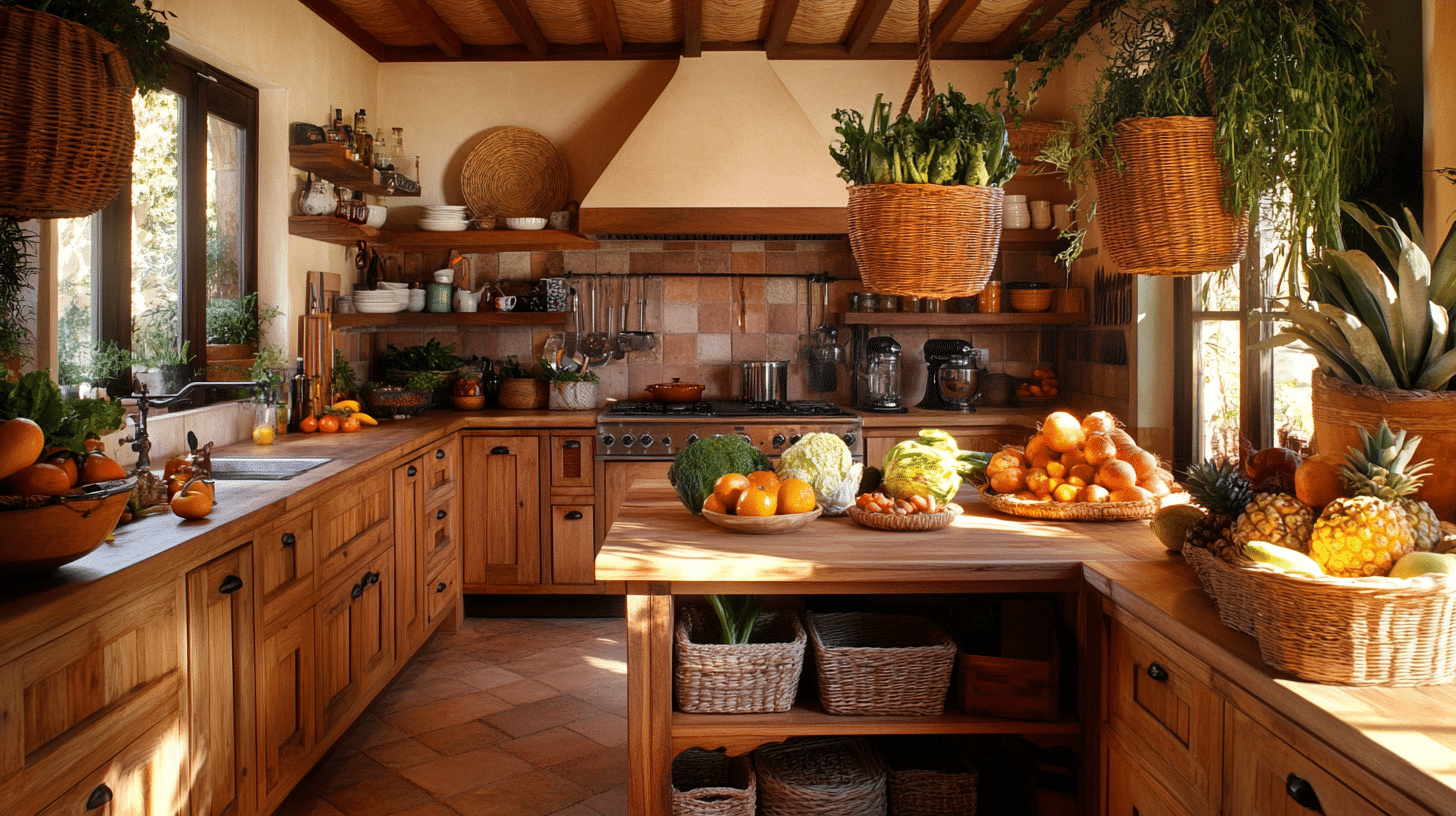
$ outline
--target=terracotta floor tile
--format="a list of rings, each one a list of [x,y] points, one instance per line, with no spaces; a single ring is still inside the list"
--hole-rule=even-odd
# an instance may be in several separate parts
[[[576,663],[568,667],[546,672],[538,676],[539,681],[561,691],[570,691],[584,687],[598,685],[603,682],[604,675],[610,679],[616,672],[615,664],[603,668],[599,659],[589,659],[579,656]],[[621,675],[625,679],[625,666]]]
[[[586,798],[591,792],[555,773],[542,770],[524,776],[493,782],[448,800],[447,804],[464,816],[545,816]]]
[[[348,816],[390,816],[411,808],[431,803],[433,799],[430,794],[406,779],[392,774],[384,774],[377,777],[326,793],[324,798]]]
[[[300,787],[308,787],[315,791],[324,792],[352,785],[387,773],[387,769],[377,761],[365,755],[349,751],[341,751],[337,749],[329,752],[319,764],[300,782]]]
[[[413,682],[396,684],[379,697],[371,707],[374,712],[387,713],[463,695],[482,689],[453,678],[437,678],[427,674]]]
[[[340,739],[335,746],[335,752],[357,752],[372,746],[393,742],[409,736],[379,719],[376,712],[371,709],[364,714]]]
[[[295,796],[289,798],[274,812],[274,816],[348,816],[323,799],[312,796]]]
[[[489,715],[511,711],[511,704],[486,692],[473,690],[471,693],[385,714],[382,719],[407,735],[413,736],[443,727],[467,722]]]
[[[432,802],[392,815],[395,816],[459,816],[454,810],[442,803],[436,802]]]
[[[443,756],[450,756],[498,744],[508,739],[507,735],[478,720],[447,727],[419,735],[416,739]]]
[[[625,782],[611,789],[582,800],[582,804],[605,816],[627,816],[628,811],[627,800],[627,788]]]
[[[628,755],[625,746],[611,748],[599,749],[591,753],[551,767],[551,769],[595,793],[606,791],[623,783],[628,771]]]
[[[598,812],[582,804],[578,803],[571,806],[563,810],[558,811],[550,816],[601,816]]]
[[[626,688],[624,679],[620,681],[605,682],[572,690],[569,695],[591,705],[598,710],[626,714]]]
[[[448,757],[444,757],[401,771],[402,775],[441,801],[487,784],[533,772],[533,765],[493,746]]]
[[[569,723],[584,717],[595,715],[599,711],[580,699],[567,695],[561,695],[547,699],[519,706],[485,718],[487,723],[514,737],[520,737]]]
[[[397,771],[440,758],[440,753],[416,739],[408,738],[391,743],[375,746],[365,749],[364,753],[388,769]]]
[[[601,750],[599,744],[562,726],[529,735],[502,743],[500,747],[537,767],[548,767]]]
[[[554,697],[560,694],[558,690],[535,679],[527,678],[490,689],[490,693],[514,705],[536,702]]]
[[[612,747],[625,744],[626,738],[627,721],[622,715],[614,713],[604,713],[570,723],[566,727],[602,745]]]
[[[521,675],[496,666],[485,666],[485,667],[466,672],[459,675],[460,680],[479,689],[488,691],[500,686],[515,682],[523,679]]]

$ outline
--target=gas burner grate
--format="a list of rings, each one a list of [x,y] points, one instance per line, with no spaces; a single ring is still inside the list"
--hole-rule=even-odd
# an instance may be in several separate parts
[[[623,400],[613,403],[608,413],[613,416],[634,417],[665,417],[678,416],[699,417],[716,415],[712,406],[708,401],[685,403],[675,403],[641,400]]]

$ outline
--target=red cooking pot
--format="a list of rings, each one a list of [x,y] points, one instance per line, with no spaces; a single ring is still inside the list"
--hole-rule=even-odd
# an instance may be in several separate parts
[[[654,384],[647,387],[646,391],[652,399],[673,403],[686,403],[695,402],[700,399],[705,386],[701,384],[680,382],[678,378],[673,378],[672,382]]]

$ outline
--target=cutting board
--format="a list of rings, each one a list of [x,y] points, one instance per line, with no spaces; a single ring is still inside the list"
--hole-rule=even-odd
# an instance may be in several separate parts
[[[307,314],[322,313],[332,313],[336,311],[335,302],[341,293],[342,285],[342,276],[336,273],[309,271],[307,280],[308,290],[306,294]]]

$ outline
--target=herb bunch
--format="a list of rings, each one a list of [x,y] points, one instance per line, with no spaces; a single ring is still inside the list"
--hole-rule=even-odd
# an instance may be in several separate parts
[[[932,98],[919,121],[904,113],[891,121],[891,103],[883,101],[883,95],[878,95],[867,120],[857,111],[836,110],[834,117],[841,140],[830,146],[830,152],[842,169],[838,176],[851,184],[912,183],[951,185],[1003,186],[1014,174],[1019,163],[1010,149],[1004,117],[982,104],[969,104],[964,95],[948,86],[947,91]]]

